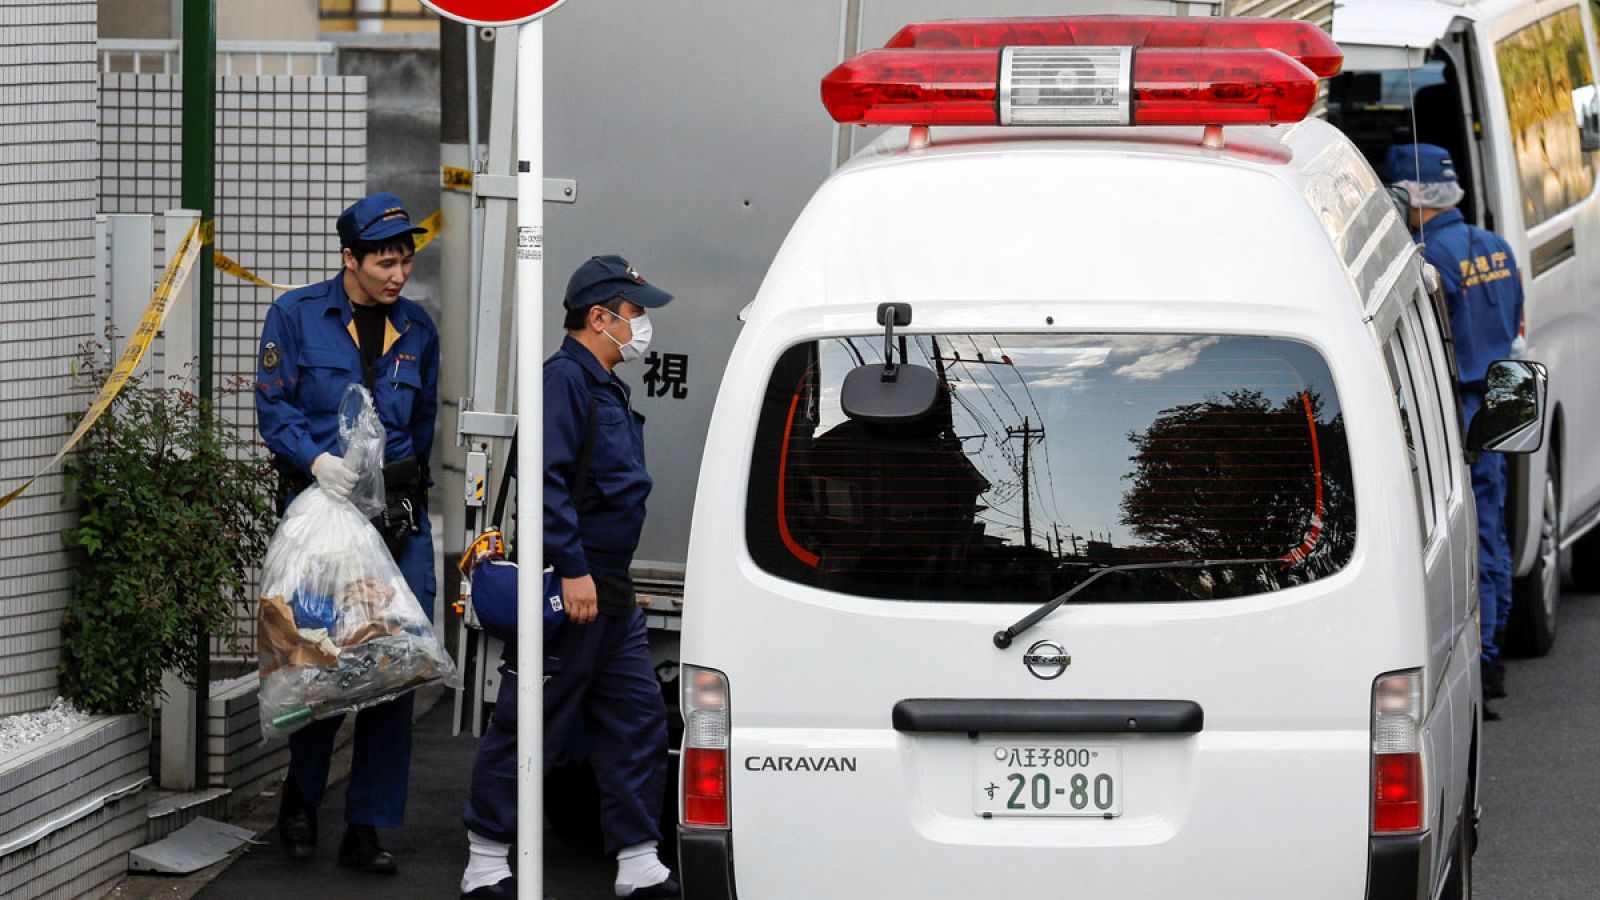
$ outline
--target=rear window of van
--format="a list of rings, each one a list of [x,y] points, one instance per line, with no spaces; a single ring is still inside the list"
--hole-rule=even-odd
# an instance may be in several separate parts
[[[882,336],[831,339],[792,346],[776,363],[761,406],[747,497],[746,544],[755,562],[768,573],[817,588],[865,597],[932,602],[1044,602],[1111,566],[1141,564],[1145,567],[1101,575],[1073,600],[1077,602],[1173,602],[1241,597],[1314,581],[1344,567],[1354,546],[1356,519],[1343,415],[1328,368],[1314,347],[1290,340],[1220,335],[1058,335],[950,334],[909,336],[909,360],[936,373],[941,389],[932,414],[915,423],[880,426],[851,421],[840,408],[840,385],[852,367],[882,362]]]

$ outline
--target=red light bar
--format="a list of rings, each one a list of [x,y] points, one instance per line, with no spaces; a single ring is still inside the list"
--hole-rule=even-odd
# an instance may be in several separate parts
[[[998,125],[997,99],[1001,58],[995,50],[974,50],[876,50],[864,52],[834,68],[822,81],[822,101],[835,121],[848,124],[879,125]]]
[[[1339,74],[1344,54],[1328,33],[1309,22],[1264,18],[1147,17],[1143,16],[1069,16],[1065,17],[956,19],[906,25],[890,39],[885,48],[956,49],[996,48],[1006,46],[1131,46],[1141,48],[1196,49],[1277,50],[1300,62],[1320,78]]]
[[[822,79],[822,101],[836,122],[867,125],[991,125],[1036,124],[1209,125],[1278,124],[1300,121],[1309,113],[1317,94],[1317,77],[1304,66],[1276,50],[1146,49],[1132,51],[1131,84],[1106,85],[1106,67],[1085,75],[1084,68],[1114,48],[1029,48],[987,49],[887,49],[867,51],[843,63]]]
[[[1304,66],[1276,50],[1172,50],[1137,50],[1134,55],[1133,124],[1146,125],[1203,124],[1207,125],[1276,124],[1301,121],[1310,113],[1317,96],[1317,78]]]

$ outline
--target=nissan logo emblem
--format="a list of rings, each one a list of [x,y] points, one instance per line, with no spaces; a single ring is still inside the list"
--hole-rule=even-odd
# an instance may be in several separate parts
[[[1040,640],[1028,648],[1022,659],[1029,672],[1039,679],[1050,680],[1060,677],[1071,663],[1071,657],[1062,645],[1050,640]]]

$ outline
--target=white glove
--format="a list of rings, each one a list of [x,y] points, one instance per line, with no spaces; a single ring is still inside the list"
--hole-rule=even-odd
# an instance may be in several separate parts
[[[331,497],[340,500],[348,500],[358,479],[357,474],[348,467],[341,458],[325,451],[312,462],[312,473],[316,478],[318,486]]]

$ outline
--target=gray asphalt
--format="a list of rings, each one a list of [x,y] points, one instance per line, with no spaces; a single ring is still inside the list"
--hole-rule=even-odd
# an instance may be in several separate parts
[[[1486,724],[1481,790],[1484,813],[1474,871],[1477,897],[1516,900],[1600,898],[1600,700],[1600,673],[1592,662],[1600,652],[1600,595],[1568,595],[1563,602],[1557,643],[1549,657],[1508,662],[1509,697],[1495,704],[1504,719]],[[332,862],[342,823],[343,783],[331,786],[322,812],[323,848],[310,863],[291,862],[278,851],[275,832],[266,834],[197,896],[222,900],[280,900],[284,898],[443,898],[456,896],[467,846],[459,817],[477,741],[449,735],[450,702],[441,702],[417,724],[407,825],[382,837],[401,861],[401,875],[390,877],[358,875],[340,869]],[[546,894],[556,900],[608,900],[613,864],[593,846],[568,842],[546,831]]]
[[[1508,661],[1508,698],[1494,703],[1503,720],[1485,723],[1481,784],[1483,813],[1479,849],[1474,861],[1475,895],[1481,898],[1514,898],[1518,900],[1600,898],[1600,769],[1600,674],[1594,662],[1600,653],[1600,595],[1567,595],[1563,598],[1556,642],[1549,657]]]
[[[208,900],[393,900],[452,898],[459,895],[459,879],[466,860],[467,844],[461,817],[477,741],[469,735],[450,737],[451,703],[447,697],[415,725],[406,823],[402,828],[380,832],[380,840],[397,858],[401,872],[392,876],[359,874],[336,866],[335,857],[343,826],[344,781],[330,785],[320,813],[320,845],[317,857],[305,862],[291,860],[279,851],[276,830],[268,832],[195,896]],[[616,900],[611,885],[615,865],[595,847],[571,843],[547,832],[545,853],[546,895],[557,900]],[[257,816],[269,824],[276,801],[269,801]]]

